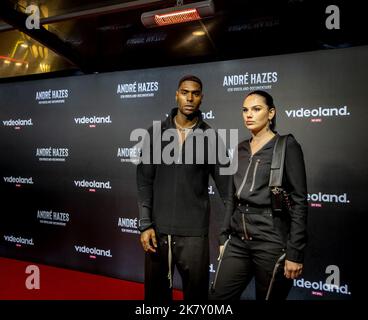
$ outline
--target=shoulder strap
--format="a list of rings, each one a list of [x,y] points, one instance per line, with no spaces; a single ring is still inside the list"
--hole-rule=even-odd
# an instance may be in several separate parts
[[[284,164],[285,159],[286,147],[288,135],[284,135],[278,137],[273,150],[273,154],[272,159],[270,176],[269,185],[271,187],[279,187],[283,184],[282,183]]]

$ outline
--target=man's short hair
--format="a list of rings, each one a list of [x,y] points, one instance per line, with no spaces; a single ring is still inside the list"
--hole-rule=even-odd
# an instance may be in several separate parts
[[[193,75],[187,75],[183,77],[179,80],[178,87],[179,88],[181,84],[185,81],[192,81],[198,83],[200,86],[201,92],[202,90],[202,81],[197,77]]]

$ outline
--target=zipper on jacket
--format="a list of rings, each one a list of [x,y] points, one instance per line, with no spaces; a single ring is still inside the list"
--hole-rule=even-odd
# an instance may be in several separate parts
[[[241,213],[242,217],[242,222],[245,238],[247,241],[249,238],[246,226],[244,213]]]
[[[248,166],[243,180],[241,184],[237,193],[238,200],[239,198],[240,200],[240,195],[242,190],[244,186],[248,175],[249,169],[252,163],[252,159],[253,159],[251,156],[249,160],[250,162]]]
[[[260,162],[260,159],[257,159],[254,169],[253,173],[253,177],[252,184],[250,190],[250,192],[252,192],[255,184],[256,173],[258,166]]]

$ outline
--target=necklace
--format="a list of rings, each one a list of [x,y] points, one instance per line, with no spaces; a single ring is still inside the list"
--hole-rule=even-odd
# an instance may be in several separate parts
[[[197,124],[198,120],[198,118],[195,123],[188,127],[183,127],[178,124],[176,120],[176,115],[174,118],[174,122],[176,126],[176,127],[179,131],[184,132],[189,129],[191,129]]]

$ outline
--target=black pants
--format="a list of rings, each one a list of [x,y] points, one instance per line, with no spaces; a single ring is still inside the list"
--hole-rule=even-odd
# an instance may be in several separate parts
[[[191,301],[203,301],[208,299],[209,279],[209,243],[208,236],[197,237],[177,236],[171,236],[171,245],[172,261],[171,265],[172,275],[174,274],[174,266],[176,266],[181,277],[183,286],[184,300]],[[145,260],[145,300],[152,302],[160,303],[172,301],[172,290],[168,276],[169,270],[169,249],[168,236],[156,234],[158,243],[158,247],[156,253],[146,253]]]
[[[212,287],[210,298],[216,300],[239,300],[242,293],[248,285],[252,278],[255,277],[256,291],[256,300],[264,300],[269,292],[268,300],[285,300],[292,285],[292,280],[288,279],[284,276],[284,262],[285,250],[279,244],[270,242],[250,240],[243,240],[235,235],[227,242],[223,256],[219,263],[216,275]],[[280,263],[276,269],[275,267],[278,260]]]

